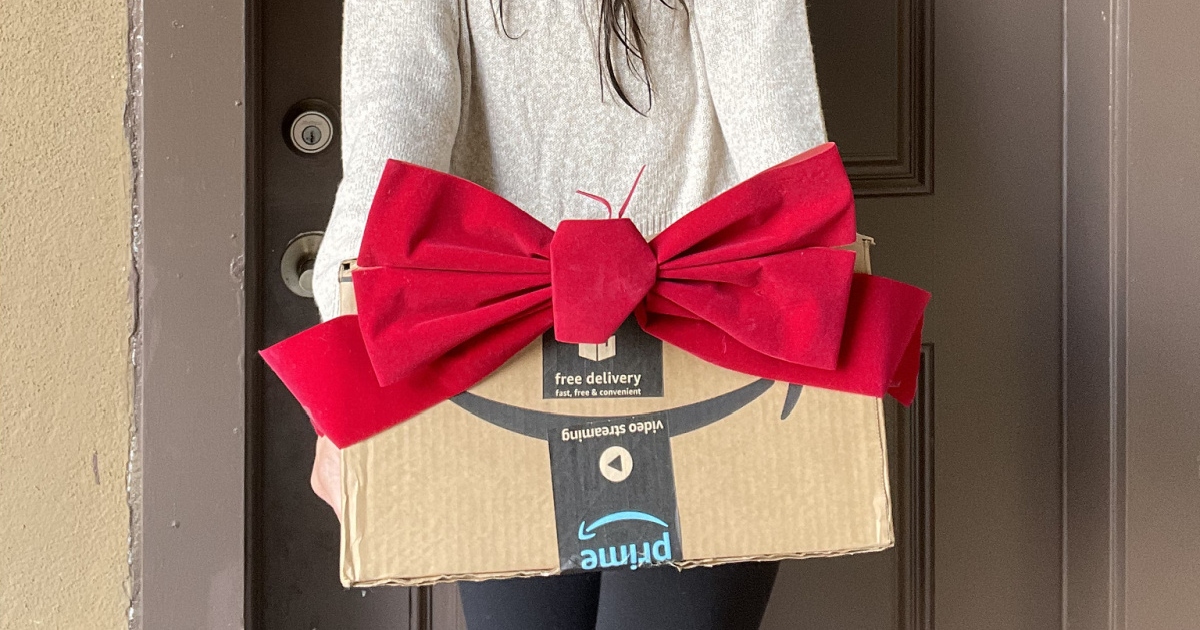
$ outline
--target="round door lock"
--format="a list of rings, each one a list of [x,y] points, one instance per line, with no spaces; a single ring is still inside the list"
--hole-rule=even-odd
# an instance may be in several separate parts
[[[308,111],[299,115],[292,123],[290,130],[290,138],[294,147],[301,152],[310,154],[321,152],[330,146],[333,136],[333,126],[329,117],[319,111]]]
[[[312,298],[313,271],[317,253],[324,233],[317,231],[299,234],[291,240],[285,249],[281,261],[280,271],[283,282],[292,293],[305,298]]]

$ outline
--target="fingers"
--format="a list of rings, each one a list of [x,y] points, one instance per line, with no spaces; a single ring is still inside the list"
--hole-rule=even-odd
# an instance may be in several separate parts
[[[315,494],[333,509],[338,519],[342,521],[341,488],[341,457],[340,450],[327,438],[323,436],[316,441],[313,467],[310,477],[310,484]]]

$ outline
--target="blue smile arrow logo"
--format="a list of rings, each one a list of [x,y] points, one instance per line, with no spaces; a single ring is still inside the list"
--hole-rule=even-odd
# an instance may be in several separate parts
[[[641,521],[653,523],[661,526],[665,528],[670,528],[667,523],[656,517],[642,512],[632,511],[621,511],[604,516],[596,520],[590,525],[586,525],[586,521],[581,521],[579,528],[578,535],[578,540],[588,540],[595,537],[595,530],[603,526],[614,522],[625,521]]]

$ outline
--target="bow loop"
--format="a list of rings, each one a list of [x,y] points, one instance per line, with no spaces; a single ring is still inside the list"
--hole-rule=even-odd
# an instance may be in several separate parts
[[[837,367],[853,272],[854,253],[832,248],[852,243],[856,238],[853,192],[836,147],[826,143],[741,182],[678,220],[649,243],[659,262],[659,281],[652,290],[662,308],[669,302],[706,327],[772,359],[831,370]],[[680,347],[679,333],[650,310],[643,322],[648,332]]]
[[[806,247],[836,247],[854,243],[856,235],[853,191],[835,145],[826,143],[762,172],[730,188],[679,219],[652,240],[650,244],[662,269],[674,269],[767,256]]]
[[[553,231],[503,198],[471,182],[407,162],[388,160],[368,215],[353,281],[364,348],[370,357],[379,386],[391,386],[447,354],[461,351],[488,330],[530,315],[549,326],[549,248]],[[519,339],[498,348],[515,353],[526,343]]]
[[[379,266],[495,273],[499,272],[544,274],[548,272],[549,244],[553,235],[552,230],[502,197],[472,182],[407,162],[388,159],[368,214],[357,263],[363,268]]]

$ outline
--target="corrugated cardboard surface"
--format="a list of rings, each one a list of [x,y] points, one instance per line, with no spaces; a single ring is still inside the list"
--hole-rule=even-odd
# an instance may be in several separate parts
[[[415,585],[454,580],[558,573],[559,562],[548,441],[501,428],[475,416],[451,401],[343,451],[342,583],[350,587],[389,584]],[[893,544],[882,399],[805,387],[787,419],[781,419],[788,385],[776,382],[763,394],[723,419],[670,439],[683,559],[679,566],[714,564],[737,560],[834,555],[883,549]],[[591,399],[542,399],[542,346],[539,339],[470,391],[478,396],[531,409],[580,416],[630,415],[680,406],[732,391],[759,379],[710,365],[676,348],[663,344],[663,397]],[[858,242],[859,271],[868,271],[868,238]],[[352,311],[352,301],[346,299],[342,311]]]

